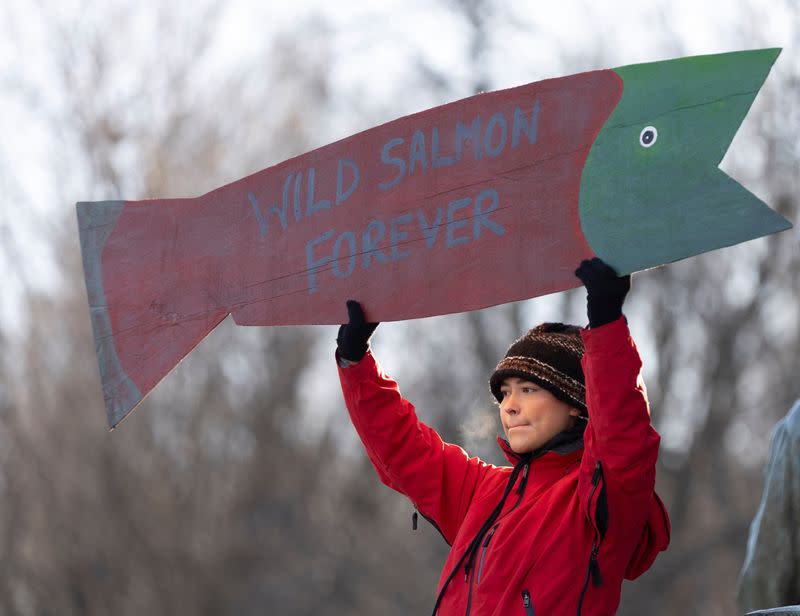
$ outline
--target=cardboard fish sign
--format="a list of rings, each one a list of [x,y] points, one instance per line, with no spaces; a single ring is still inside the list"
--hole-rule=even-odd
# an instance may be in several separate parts
[[[77,203],[87,289],[109,423],[116,426],[161,379],[229,313],[238,325],[335,324],[346,320],[345,299],[360,299],[370,320],[390,321],[471,310],[577,287],[573,271],[581,259],[597,255],[625,274],[790,228],[789,223],[716,167],[781,50],[766,49],[663,61],[584,73],[479,95],[404,117],[320,148],[194,198]]]

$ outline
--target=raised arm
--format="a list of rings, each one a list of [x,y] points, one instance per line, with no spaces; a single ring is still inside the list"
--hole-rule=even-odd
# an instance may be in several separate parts
[[[613,269],[598,259],[582,262],[576,273],[586,287],[589,328],[582,331],[585,349],[582,361],[586,384],[586,397],[589,419],[585,435],[585,451],[579,485],[585,510],[600,526],[600,536],[608,530],[619,536],[627,535],[633,546],[639,538],[638,534],[654,505],[655,470],[660,438],[651,424],[646,390],[641,375],[642,363],[622,312],[622,306],[630,285],[630,276],[618,277]]]
[[[369,339],[378,324],[366,322],[361,306],[356,302],[348,301],[349,323],[341,327],[338,336],[337,360],[344,399],[352,421],[372,463],[383,483],[407,496],[422,515],[435,524],[450,545],[453,541],[478,485],[490,467],[476,458],[470,458],[462,448],[443,441],[437,432],[417,418],[413,405],[402,397],[396,383],[385,374],[369,351]]]
[[[607,471],[621,475],[621,479],[633,480],[630,486],[648,484],[652,487],[659,441],[659,437],[651,425],[648,400],[641,375],[642,363],[622,312],[623,303],[630,288],[630,276],[618,277],[613,269],[598,258],[582,262],[576,273],[587,289],[587,309],[589,328],[581,333],[586,347],[582,363],[585,375],[589,416],[586,439],[586,449],[590,456],[600,460]]]

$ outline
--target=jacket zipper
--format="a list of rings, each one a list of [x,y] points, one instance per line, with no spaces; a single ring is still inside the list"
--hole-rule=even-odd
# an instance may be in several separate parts
[[[474,570],[470,571],[469,578],[468,600],[466,609],[465,616],[470,616],[473,585],[475,578],[475,574]]]
[[[528,590],[525,588],[522,592],[522,604],[525,611],[526,616],[535,616],[535,611],[533,607],[530,594]]]
[[[592,511],[592,501],[595,493],[602,478],[602,469],[600,461],[597,461],[592,477],[592,488],[589,497],[588,509],[591,522],[595,533],[595,537],[593,541],[588,565],[586,575],[579,598],[577,610],[577,616],[581,615],[582,604],[588,585],[590,579],[592,579],[594,587],[602,585],[602,579],[597,561],[600,546],[602,539],[596,520],[596,510]]]
[[[478,567],[476,584],[480,584],[484,560],[488,547],[493,535],[497,529],[500,523],[495,524],[487,535],[482,545],[482,549]]]
[[[445,581],[440,591],[433,609],[432,616],[436,616],[443,596],[449,584],[470,553],[468,550],[461,557]],[[465,573],[465,582],[469,581],[467,608],[465,616],[469,616],[471,606],[473,583],[476,575],[473,567],[470,567]],[[503,515],[508,515],[521,501],[524,494],[524,485],[518,488],[518,499],[514,506]],[[528,461],[523,468],[523,482],[527,479],[530,464]],[[427,520],[444,536],[438,526],[424,514],[419,512]],[[508,495],[508,490],[503,494],[503,503]],[[412,515],[412,528],[417,517]],[[415,505],[415,513],[419,510]],[[507,490],[512,489],[508,485]],[[449,546],[450,542],[445,538]],[[495,529],[499,525],[495,524]],[[509,483],[511,482],[511,478],[509,478]],[[516,468],[513,472],[516,472]]]
[[[523,468],[522,475],[519,486],[516,491],[518,496],[515,503],[500,519],[506,516],[516,509],[521,502],[523,498],[525,489],[527,482],[527,478],[529,470],[530,465],[528,462]]]
[[[525,484],[526,482],[530,464],[526,463],[523,468],[522,477],[520,481],[520,485],[517,490],[518,498],[516,502],[500,519],[506,516],[519,505],[523,497]],[[475,580],[476,574],[473,568],[469,575],[468,601],[465,616],[470,616],[473,587]],[[488,539],[483,542],[484,554],[490,538],[499,525],[499,521],[491,530],[488,534]]]

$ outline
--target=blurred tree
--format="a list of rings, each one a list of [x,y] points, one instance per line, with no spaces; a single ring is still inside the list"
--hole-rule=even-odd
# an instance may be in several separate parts
[[[76,200],[195,195],[315,146],[326,116],[330,62],[325,23],[313,19],[277,36],[256,57],[221,75],[212,73],[214,48],[225,13],[213,3],[156,9],[117,2],[73,14],[39,9],[35,15],[48,46],[35,49],[61,97],[39,103],[57,148],[50,153],[52,188],[63,208],[51,240],[57,248],[59,287],[48,294],[29,286],[25,308],[30,326],[16,352],[13,374],[0,371],[0,394],[8,387],[14,398],[2,397],[3,453],[0,543],[4,575],[0,585],[0,613],[131,614],[310,613],[410,613],[432,600],[428,578],[414,578],[415,557],[393,505],[380,497],[362,464],[352,465],[323,430],[302,425],[321,421],[303,410],[299,395],[314,384],[308,372],[316,334],[311,328],[246,329],[224,324],[187,359],[118,431],[106,435],[72,204]],[[41,87],[33,76],[22,84],[30,94]],[[405,583],[396,576],[395,567],[410,572]],[[391,561],[382,557],[379,545],[395,554]]]
[[[428,524],[409,540],[411,505],[380,485],[360,450],[353,456],[340,437],[345,421],[339,398],[331,402],[315,393],[330,391],[318,379],[335,379],[331,360],[323,372],[313,372],[317,355],[331,358],[334,336],[330,328],[234,328],[227,322],[201,344],[115,433],[107,435],[83,284],[72,204],[78,199],[193,196],[320,144],[334,111],[332,70],[347,59],[336,56],[332,27],[319,20],[298,23],[232,69],[218,56],[218,27],[226,12],[210,2],[155,9],[121,2],[52,11],[42,4],[35,14],[10,10],[9,38],[40,68],[17,77],[13,91],[47,124],[47,173],[42,180],[62,208],[44,228],[59,259],[52,292],[42,292],[28,270],[17,270],[28,288],[24,337],[0,338],[0,614],[424,614],[433,603],[436,579],[447,548]],[[625,590],[620,614],[735,613],[735,583],[749,523],[759,501],[761,468],[772,424],[796,397],[800,316],[796,298],[799,250],[792,231],[637,275],[627,311],[644,356],[654,420],[664,437],[658,482],[675,524],[671,549],[658,560],[653,570]],[[501,463],[492,438],[497,418],[485,383],[490,372],[513,338],[543,319],[584,323],[582,292],[380,328],[375,346],[422,416],[471,452]],[[726,169],[792,220],[798,220],[800,67],[795,50],[785,50],[734,148]],[[459,98],[494,86],[494,65],[513,55],[503,35],[510,27],[532,38],[549,35],[511,10],[511,4],[486,0],[442,0],[448,25],[466,34],[463,80],[444,72],[429,56],[416,51],[413,87],[421,101]],[[553,75],[612,65],[607,36],[563,46],[560,71]],[[337,109],[355,126],[368,119],[395,116],[413,102],[348,99],[353,108]],[[662,19],[650,21],[654,44],[665,56],[685,54],[682,35],[652,23],[673,23],[668,3],[657,4]],[[737,0],[749,29],[736,34],[735,47],[769,46],[759,39],[757,2]],[[795,33],[800,33],[800,8],[790,0],[778,1]],[[0,235],[0,251],[13,264],[20,242]],[[323,408],[335,409],[326,428]],[[17,186],[3,169],[3,185]]]

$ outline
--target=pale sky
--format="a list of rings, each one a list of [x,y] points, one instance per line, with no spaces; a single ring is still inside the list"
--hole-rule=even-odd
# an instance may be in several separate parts
[[[235,0],[228,2],[217,49],[208,67],[221,72],[259,52],[277,32],[301,26],[314,15],[332,25],[327,42],[333,58],[333,99],[341,104],[319,146],[380,122],[447,102],[428,92],[425,96],[406,89],[416,81],[419,57],[464,85],[453,97],[470,96],[471,79],[465,59],[469,42],[467,26],[449,16],[447,8],[420,0],[386,0],[378,2],[303,0],[263,3]],[[485,69],[493,78],[493,88],[503,88],[580,71],[658,60],[675,57],[737,50],[742,39],[759,40],[758,46],[785,47],[774,71],[798,65],[800,33],[792,30],[779,2],[715,0],[700,3],[695,0],[617,0],[601,2],[562,0],[555,2],[495,2],[495,6],[513,5],[514,27],[504,26],[492,43]],[[0,91],[0,166],[15,171],[16,183],[0,174],[0,242],[10,236],[16,238],[17,251],[10,255],[11,263],[2,263],[7,256],[0,250],[0,266],[4,271],[4,293],[0,301],[0,329],[18,329],[21,321],[14,299],[19,293],[21,280],[45,291],[58,285],[51,263],[57,260],[42,229],[49,230],[61,220],[57,214],[87,195],[74,195],[68,204],[54,202],[53,173],[48,161],[49,152],[60,143],[48,130],[35,105],[57,103],[59,94],[49,87],[43,58],[48,43],[26,0],[9,0],[0,10],[0,35],[12,19],[19,37],[0,36],[0,77],[4,86]],[[42,4],[73,15],[92,10],[92,4],[52,2]],[[747,156],[746,123],[726,157]],[[346,106],[356,96],[373,112],[369,118],[356,117]],[[22,98],[16,86],[23,77],[39,85],[32,98]],[[671,35],[663,33],[666,22],[683,45],[670,47]],[[147,19],[126,26],[141,28],[146,46]],[[173,5],[187,7],[187,0],[180,0]],[[20,279],[12,273],[17,270],[25,272]],[[757,100],[751,114],[759,113]],[[757,186],[746,186],[758,194]]]

